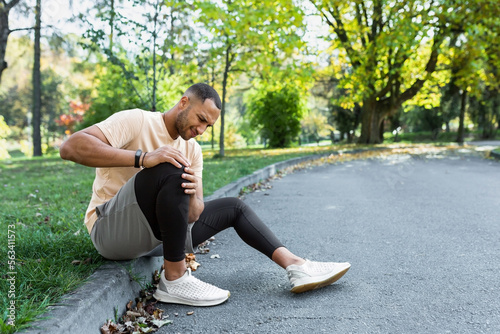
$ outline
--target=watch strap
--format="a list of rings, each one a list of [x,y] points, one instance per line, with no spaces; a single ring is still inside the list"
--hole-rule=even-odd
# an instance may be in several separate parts
[[[138,149],[135,154],[135,162],[134,167],[136,168],[140,168],[140,163],[139,165],[141,154],[142,156],[142,150],[140,149]]]

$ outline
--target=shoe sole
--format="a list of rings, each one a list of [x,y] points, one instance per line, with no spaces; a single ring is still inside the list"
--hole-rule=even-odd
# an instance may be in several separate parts
[[[323,280],[307,283],[296,285],[291,289],[291,292],[296,293],[300,293],[304,292],[321,288],[330,285],[334,283],[342,277],[350,268],[350,266],[340,271],[332,276],[330,276]]]
[[[221,304],[227,300],[230,296],[229,291],[227,296],[219,299],[206,301],[207,300],[191,300],[180,297],[173,296],[165,293],[165,292],[157,290],[153,295],[154,298],[159,301],[165,303],[180,304],[184,305],[197,306],[213,306]]]

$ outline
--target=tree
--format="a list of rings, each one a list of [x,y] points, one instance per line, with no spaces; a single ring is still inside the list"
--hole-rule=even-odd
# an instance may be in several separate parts
[[[9,34],[13,31],[9,27],[9,14],[11,9],[15,6],[19,4],[21,0],[11,0],[9,3],[5,0],[1,0],[0,3],[0,83],[1,81],[3,71],[7,68],[8,64],[5,60],[5,56]]]
[[[223,0],[221,1],[201,1],[196,3],[201,11],[199,22],[203,23],[204,27],[211,35],[206,43],[213,47],[209,52],[221,65],[220,70],[222,74],[221,84],[222,90],[222,107],[220,121],[219,155],[224,157],[224,137],[226,104],[228,92],[228,87],[232,80],[235,73],[252,72],[268,73],[280,57],[287,57],[296,49],[301,42],[298,36],[298,29],[302,24],[302,13],[299,8],[295,6],[291,0],[266,0],[262,1],[248,0]]]
[[[293,140],[297,137],[300,132],[300,122],[303,115],[303,108],[300,95],[297,89],[288,86],[269,89],[264,89],[258,92],[249,105],[249,113],[251,117],[253,126],[261,131],[261,135],[266,141],[269,147],[276,148],[281,148],[290,146]]]
[[[32,121],[33,129],[33,156],[42,156],[41,135],[40,129],[41,127],[41,86],[40,63],[40,57],[41,49],[40,51],[41,28],[41,0],[36,0],[35,17],[36,22],[35,24],[34,55],[33,78],[33,117]]]
[[[480,100],[484,97],[488,97],[488,101],[481,102],[482,105],[495,101],[495,93],[500,89],[498,73],[500,62],[497,55],[500,50],[498,43],[500,36],[500,24],[497,19],[500,14],[497,1],[479,0],[467,2],[468,7],[468,19],[456,23],[456,30],[450,42],[450,51],[448,55],[451,68],[450,92],[460,95],[460,102],[459,127],[456,140],[459,144],[464,142],[465,124],[465,116],[471,99]],[[485,123],[495,124],[494,111],[492,120],[486,120],[485,108],[480,107],[477,111],[482,113],[482,125],[488,127]],[[488,90],[493,94],[487,94]]]
[[[166,101],[161,99],[166,93],[159,93],[159,87],[165,81],[182,82],[174,91],[177,95],[198,73],[189,73],[186,68],[192,69],[193,57],[190,53],[197,47],[192,42],[192,28],[190,24],[192,11],[186,2],[177,0],[134,0],[133,5],[144,14],[140,19],[124,16],[119,4],[124,1],[115,0],[111,2],[99,1],[86,15],[81,14],[80,19],[89,27],[85,35],[87,39],[85,47],[97,54],[102,66],[109,67],[110,72],[121,72],[127,86],[125,90],[136,97],[125,95],[125,99],[136,102],[135,106],[148,110],[155,111],[164,107]],[[88,119],[98,120],[101,116],[94,118],[92,108]],[[96,17],[97,21],[90,19]],[[111,113],[119,111],[115,109]],[[117,85],[124,87],[121,83]]]
[[[337,38],[329,38],[340,51],[339,55],[351,68],[340,84],[351,92],[346,99],[351,103],[360,102],[362,109],[362,123],[360,143],[380,143],[383,139],[383,122],[386,117],[395,114],[400,108],[402,104],[415,96],[436,69],[441,45],[455,25],[466,17],[468,3],[461,1],[421,1],[417,0],[401,1],[366,0],[346,1],[336,0],[332,1],[312,0],[311,1]]]

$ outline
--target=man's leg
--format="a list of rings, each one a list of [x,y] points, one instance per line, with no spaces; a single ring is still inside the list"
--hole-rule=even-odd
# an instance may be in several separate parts
[[[205,202],[205,208],[199,219],[192,228],[192,232],[193,247],[195,247],[212,236],[225,229],[232,227],[244,242],[267,256],[284,269],[290,265],[295,264],[299,265],[303,264],[305,260],[295,255],[287,249],[261,220],[250,207],[240,200],[236,198],[223,198],[216,200]]]
[[[138,204],[149,222],[154,234],[158,239],[163,241],[163,249],[165,276],[169,280],[174,280],[184,275],[186,270],[184,249],[187,229],[189,204],[189,195],[185,194],[181,185],[184,181],[181,176],[183,172],[183,168],[178,168],[168,163],[164,163],[149,169],[142,170],[136,177],[135,188]]]
[[[224,198],[205,203],[205,210],[192,228],[193,247],[228,227],[233,227],[244,242],[266,255],[287,271],[292,288],[292,292],[299,293],[323,287],[334,283],[347,272],[350,267],[350,263],[316,262],[302,259],[285,248],[277,238],[252,210],[241,200],[234,198]]]
[[[211,306],[219,304],[228,299],[229,291],[221,289],[192,277],[190,270],[186,270],[185,257],[185,245],[187,230],[189,206],[189,195],[185,194],[181,185],[184,181],[181,176],[184,170],[168,163],[164,163],[142,171],[136,176],[135,189],[139,206],[147,219],[155,236],[163,242],[164,267],[159,284],[154,296],[158,300],[162,302],[184,304],[198,306]]]

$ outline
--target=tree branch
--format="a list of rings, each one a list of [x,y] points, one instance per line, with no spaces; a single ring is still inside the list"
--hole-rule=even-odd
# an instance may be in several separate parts
[[[360,10],[360,5],[358,2],[355,7],[356,7],[356,18],[358,22],[359,27],[361,27],[363,26],[361,9]],[[363,33],[361,33],[361,41],[364,48],[366,48],[366,39]]]
[[[25,28],[18,28],[9,30],[9,32],[21,31],[28,30],[33,30],[36,28],[34,27],[27,27]]]
[[[7,11],[9,11],[21,1],[19,0],[13,0],[9,3],[6,3],[5,0],[2,0]]]
[[[313,4],[325,19],[327,24],[334,30],[346,51],[348,56],[351,60],[352,67],[357,67],[360,65],[359,58],[356,51],[352,47],[351,45],[342,21],[337,7],[333,7],[333,10],[330,8],[327,9],[328,12],[332,17],[335,22],[334,24],[325,13],[324,10],[319,7],[314,1]]]
[[[431,54],[425,68],[426,75],[423,79],[419,79],[415,81],[411,87],[401,94],[397,100],[398,104],[400,105],[404,102],[414,97],[422,87],[425,82],[428,78],[435,70],[438,58],[439,48],[445,37],[438,31],[434,38]]]

